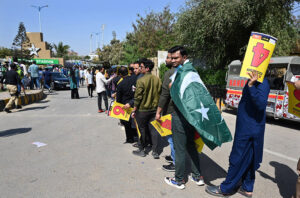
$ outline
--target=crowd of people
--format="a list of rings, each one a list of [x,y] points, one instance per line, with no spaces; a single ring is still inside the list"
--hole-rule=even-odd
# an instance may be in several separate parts
[[[194,135],[195,127],[187,119],[172,100],[170,92],[177,74],[185,67],[193,65],[188,58],[188,54],[184,47],[180,46],[175,46],[168,50],[168,54],[166,60],[166,66],[170,69],[164,74],[163,82],[156,76],[151,73],[154,67],[154,63],[150,59],[143,58],[136,62],[132,63],[127,67],[124,66],[107,71],[101,66],[92,69],[88,68],[81,68],[76,66],[68,71],[61,71],[62,73],[67,72],[70,82],[71,98],[79,98],[78,89],[85,82],[87,87],[89,96],[93,98],[93,90],[96,90],[98,98],[98,113],[109,112],[108,97],[110,97],[117,102],[123,104],[125,109],[133,108],[129,121],[119,120],[125,129],[125,143],[137,148],[131,153],[139,157],[145,157],[151,152],[153,159],[159,159],[160,156],[163,139],[150,123],[155,120],[160,121],[162,115],[172,114],[172,134],[165,137],[170,146],[171,153],[164,158],[169,163],[161,167],[164,171],[174,172],[174,177],[165,177],[164,179],[167,184],[178,189],[184,189],[186,181],[185,168],[187,153],[189,154],[191,161],[191,174],[188,179],[201,187],[205,184],[199,163],[199,157],[194,140]],[[248,73],[249,79],[243,90],[242,98],[239,104],[236,125],[236,129],[232,149],[229,158],[229,164],[228,173],[224,181],[218,186],[206,186],[206,192],[214,196],[225,197],[229,196],[237,192],[246,197],[252,197],[253,190],[255,179],[255,172],[259,167],[262,160],[264,136],[266,117],[266,109],[270,87],[266,79],[261,83],[257,81],[258,77],[257,72],[253,72]],[[16,64],[10,64],[11,70],[5,73],[7,87],[13,99],[5,106],[5,111],[8,113],[13,101],[18,97],[18,85],[23,86],[18,72],[18,68]],[[40,88],[39,73],[38,67],[33,63],[28,70],[30,74],[32,86],[35,85],[37,89]],[[47,87],[50,78],[47,70],[43,73],[44,77],[44,86]],[[300,90],[300,81],[296,81],[294,86]],[[105,109],[102,109],[102,98],[104,102]],[[139,129],[139,136],[137,130]]]

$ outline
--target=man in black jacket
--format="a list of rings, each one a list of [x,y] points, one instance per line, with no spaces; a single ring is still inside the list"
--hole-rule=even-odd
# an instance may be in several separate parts
[[[129,109],[127,108],[133,107],[134,101],[134,95],[136,80],[135,76],[128,76],[128,70],[126,67],[122,67],[118,70],[120,74],[123,79],[117,86],[116,99],[117,102],[125,105],[123,109]],[[134,137],[137,134],[136,129],[132,128],[131,124],[131,120],[132,118],[131,117],[129,121],[121,120],[121,122],[125,128],[126,136],[126,141],[123,143],[133,143],[134,141]]]
[[[5,107],[4,110],[5,111],[8,113],[11,113],[10,109],[11,109],[13,103],[15,102],[16,108],[19,109],[22,107],[19,104],[18,106],[18,101],[19,93],[17,87],[18,84],[22,84],[20,83],[20,79],[18,74],[16,71],[17,67],[14,63],[10,65],[11,69],[11,70],[6,73],[4,77],[5,79],[5,83],[9,92],[11,96],[10,100],[9,101]]]

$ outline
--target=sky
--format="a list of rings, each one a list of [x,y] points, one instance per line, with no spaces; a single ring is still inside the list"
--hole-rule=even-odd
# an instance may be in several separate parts
[[[178,12],[181,8],[185,6],[185,0],[105,0],[26,0],[0,0],[0,47],[6,47],[10,48],[18,30],[19,23],[23,22],[27,32],[40,32],[39,23],[38,10],[30,5],[41,6],[48,5],[48,7],[41,9],[41,15],[42,31],[44,35],[44,41],[56,44],[61,41],[65,44],[69,45],[73,50],[81,55],[88,55],[90,50],[90,35],[93,34],[92,45],[92,49],[95,50],[96,44],[102,46],[102,35],[98,34],[97,39],[94,33],[101,33],[101,25],[105,24],[103,39],[104,45],[108,44],[112,38],[112,31],[116,31],[117,39],[124,40],[127,32],[133,32],[132,24],[137,20],[137,14],[144,16],[151,11],[160,12],[165,6],[169,5],[172,12]],[[293,14],[300,15],[300,4],[295,4]]]
[[[97,41],[102,45],[102,35],[98,34],[97,39],[94,33],[101,33],[101,25],[105,24],[103,37],[104,45],[108,44],[112,38],[112,31],[115,31],[117,39],[124,40],[127,32],[133,32],[132,24],[137,20],[137,14],[144,16],[152,10],[156,12],[162,11],[165,6],[169,5],[172,12],[178,12],[185,4],[185,0],[105,0],[26,0],[0,0],[0,47],[5,47],[10,48],[14,38],[17,34],[19,23],[23,22],[27,32],[40,32],[38,12],[36,8],[31,7],[31,5],[40,6],[49,5],[41,10],[41,22],[44,41],[56,44],[61,41],[70,46],[70,48],[81,55],[88,55],[90,50],[90,35],[94,34],[92,41],[92,47],[94,51]]]

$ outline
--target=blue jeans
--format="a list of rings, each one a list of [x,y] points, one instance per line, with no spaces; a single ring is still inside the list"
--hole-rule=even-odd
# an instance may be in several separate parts
[[[34,85],[35,85],[38,90],[40,87],[39,81],[39,77],[31,77],[31,89],[33,89]]]
[[[170,146],[171,151],[171,155],[173,162],[174,166],[175,164],[175,149],[174,148],[172,135],[168,135],[170,136],[166,136],[168,142]]]
[[[45,82],[44,81],[44,86],[46,89],[50,89],[50,86]]]

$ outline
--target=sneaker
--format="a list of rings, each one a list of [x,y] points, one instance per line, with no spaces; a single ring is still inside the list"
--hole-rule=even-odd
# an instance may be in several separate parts
[[[107,112],[109,111],[105,110],[105,114],[109,113]]]
[[[154,159],[159,159],[159,154],[157,152],[153,152],[152,150],[152,155]]]
[[[145,157],[146,155],[144,151],[144,150],[139,149],[137,150],[132,151],[133,154],[141,157]]]
[[[8,113],[12,113],[11,112],[9,109],[5,108],[4,107],[4,111]]]
[[[162,169],[168,172],[175,172],[175,165],[172,163],[168,164],[170,165],[164,165],[163,164]]]
[[[169,156],[165,156],[165,161],[169,163],[173,163],[173,159],[172,159],[171,155],[167,155]]]
[[[139,147],[138,143],[136,143],[131,146],[138,148]]]
[[[170,185],[171,186],[175,187],[179,189],[184,189],[185,187],[184,183],[178,182],[174,179],[176,178],[166,177],[164,178],[166,179],[164,179],[166,183]]]
[[[197,179],[194,177],[190,175],[189,178],[190,180],[194,182],[199,186],[203,186],[205,184],[204,181],[203,176],[201,176]]]
[[[98,110],[98,113],[103,113],[105,111],[101,109],[102,110]]]

